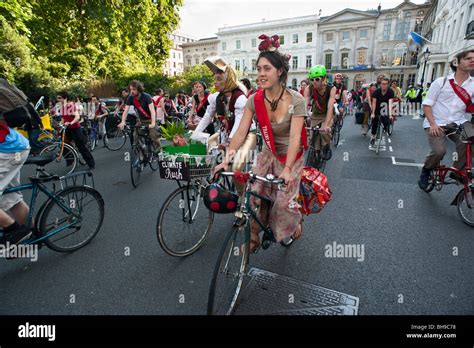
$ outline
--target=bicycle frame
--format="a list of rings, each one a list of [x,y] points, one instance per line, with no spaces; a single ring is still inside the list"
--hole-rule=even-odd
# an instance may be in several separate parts
[[[35,227],[32,225],[36,202],[37,197],[40,191],[44,193],[49,198],[40,208],[40,213],[44,205],[47,204],[48,200],[54,200],[63,210],[69,214],[74,214],[70,207],[66,206],[62,201],[57,198],[55,193],[49,190],[43,185],[39,183],[33,182],[28,184],[24,184],[4,190],[3,193],[4,194],[22,191],[27,190],[32,190],[32,195],[30,201],[28,218],[27,222],[27,226],[35,232],[39,232],[40,231],[35,231]],[[77,221],[72,222],[46,235],[39,238],[34,238],[33,240],[29,240],[24,244],[36,244],[64,230],[77,223]],[[37,224],[40,221],[36,221]]]

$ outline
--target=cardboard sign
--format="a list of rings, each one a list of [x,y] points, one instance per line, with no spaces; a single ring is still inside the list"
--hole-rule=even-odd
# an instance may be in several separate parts
[[[164,160],[160,160],[159,162],[160,176],[162,179],[175,180],[190,181],[190,172],[189,163],[185,163],[180,161]]]

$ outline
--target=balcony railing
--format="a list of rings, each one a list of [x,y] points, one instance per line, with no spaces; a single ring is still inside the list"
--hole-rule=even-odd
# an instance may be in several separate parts
[[[465,39],[468,40],[474,39],[474,20],[469,23],[468,23],[466,31],[466,35]]]

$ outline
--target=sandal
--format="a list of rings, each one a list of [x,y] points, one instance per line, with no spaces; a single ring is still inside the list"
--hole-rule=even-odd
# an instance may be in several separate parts
[[[291,238],[294,240],[297,240],[301,238],[303,231],[303,226],[302,222],[300,222],[299,227],[293,234]]]

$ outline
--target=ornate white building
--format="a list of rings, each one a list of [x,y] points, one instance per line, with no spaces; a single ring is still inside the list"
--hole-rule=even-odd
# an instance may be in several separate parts
[[[318,31],[317,25],[319,21],[319,17],[315,15],[279,20],[266,21],[250,24],[221,28],[219,28],[217,34],[220,42],[218,48],[218,54],[227,62],[233,66],[236,70],[241,72],[241,77],[249,77],[254,83],[257,74],[256,69],[256,61],[259,53],[258,46],[261,41],[257,38],[262,34],[266,34],[270,36],[276,34],[280,35],[280,51],[286,53],[290,53],[292,57],[290,61],[290,69],[288,81],[288,85],[299,89],[301,80],[306,79],[307,73],[311,66],[316,65],[317,60],[315,47],[317,43]]]
[[[418,77],[418,81],[421,82],[423,70],[425,71],[424,82],[430,82],[437,78],[452,73],[448,63],[453,60],[456,54],[469,49],[474,49],[474,2],[471,0],[433,0],[431,8],[427,11],[427,17],[423,29],[422,35],[433,43],[425,42],[420,51],[423,53],[428,49],[430,53],[427,57],[425,70],[425,61],[423,54],[420,54],[420,65]]]
[[[169,56],[165,63],[163,71],[165,75],[170,76],[175,76],[181,74],[184,70],[183,56],[183,52],[182,45],[185,43],[195,42],[196,40],[178,32],[173,32],[170,36],[171,41],[172,39],[173,45],[171,49],[170,48]]]
[[[219,41],[217,37],[209,38],[202,39],[188,43],[184,43],[182,46],[184,57],[184,68],[189,67],[194,65],[198,65],[202,64],[207,57],[212,56],[216,56],[218,51],[218,45]]]

